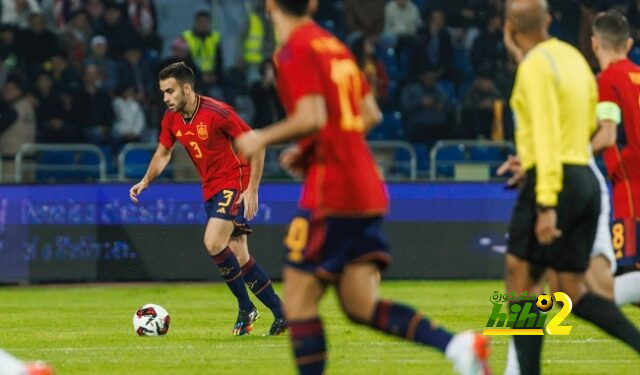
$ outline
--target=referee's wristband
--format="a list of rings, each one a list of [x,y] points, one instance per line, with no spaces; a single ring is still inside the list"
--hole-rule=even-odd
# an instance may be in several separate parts
[[[541,213],[552,209],[555,209],[555,206],[550,206],[542,205],[538,204],[536,207],[536,211],[537,213]]]

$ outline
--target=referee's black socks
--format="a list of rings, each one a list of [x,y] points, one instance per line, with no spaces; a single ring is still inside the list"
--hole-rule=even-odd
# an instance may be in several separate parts
[[[640,333],[636,327],[625,317],[614,303],[591,293],[586,293],[578,302],[574,304],[572,312],[579,317],[588,321],[596,325],[611,335],[621,340],[640,353]]]

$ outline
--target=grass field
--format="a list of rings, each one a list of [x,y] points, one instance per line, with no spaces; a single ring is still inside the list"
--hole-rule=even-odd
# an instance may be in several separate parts
[[[253,334],[246,337],[234,337],[230,334],[236,313],[235,303],[224,284],[134,284],[58,287],[14,287],[0,288],[0,346],[23,359],[41,359],[53,363],[60,375],[71,374],[290,374],[294,373],[287,337],[261,337],[269,328],[272,317],[264,306]],[[329,293],[322,304],[323,317],[328,333],[329,358],[328,372],[335,374],[452,374],[450,364],[436,351],[414,344],[410,344],[351,324],[340,313],[333,293]],[[490,296],[494,290],[504,290],[500,281],[405,281],[384,283],[383,296],[411,303],[436,321],[455,331],[484,328],[491,309]],[[569,336],[546,336],[544,345],[543,370],[546,374],[638,373],[640,361],[634,352],[589,325],[570,316],[564,324],[574,326]],[[139,306],[152,302],[164,306],[171,313],[172,325],[168,335],[163,337],[137,337],[132,328],[132,315]],[[507,337],[494,337],[490,364],[495,373],[501,374],[504,368]],[[623,311],[640,326],[640,308],[627,307]]]

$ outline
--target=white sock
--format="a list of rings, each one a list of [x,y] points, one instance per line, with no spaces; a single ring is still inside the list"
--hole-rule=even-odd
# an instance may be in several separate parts
[[[26,369],[24,364],[19,360],[12,356],[8,353],[0,349],[0,373],[4,375],[22,375],[26,374]]]
[[[614,278],[614,303],[619,306],[630,303],[636,303],[640,302],[640,271],[634,271],[618,276]]]
[[[510,338],[508,346],[507,359],[504,375],[520,375],[520,368],[517,354],[515,346],[514,339]]]

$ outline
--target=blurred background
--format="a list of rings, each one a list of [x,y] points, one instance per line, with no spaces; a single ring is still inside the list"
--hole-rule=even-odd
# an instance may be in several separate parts
[[[251,126],[258,129],[285,116],[275,90],[271,56],[277,44],[260,0],[2,0],[0,11],[0,153],[2,157],[0,181],[43,182],[139,178],[143,174],[157,139],[160,120],[165,109],[157,84],[157,72],[171,62],[184,61],[196,71],[198,92],[230,103]],[[513,120],[507,105],[515,71],[502,43],[503,0],[320,0],[314,19],[350,46],[371,84],[384,114],[384,121],[368,135],[377,159],[389,179],[444,178],[482,180],[495,178],[495,168],[513,148]],[[552,0],[553,35],[575,45],[593,62],[589,41],[591,20],[597,11],[616,7],[626,13],[636,37],[640,29],[640,0]],[[176,180],[198,179],[185,153],[178,146],[172,166],[163,177]],[[266,178],[289,178],[277,167],[277,148],[268,153]],[[640,62],[640,46],[635,45],[630,58]]]
[[[285,116],[275,89],[275,72],[270,58],[276,46],[271,25],[265,17],[263,0],[1,0],[0,15],[0,194],[0,282],[106,281],[119,280],[218,280],[201,245],[205,219],[197,173],[183,147],[177,146],[170,166],[136,206],[128,200],[128,187],[143,176],[156,145],[160,122],[165,109],[157,84],[157,72],[169,63],[184,61],[196,71],[197,92],[230,103],[253,128],[261,128]],[[320,0],[314,19],[349,45],[371,84],[385,119],[366,136],[388,184],[392,207],[385,227],[396,250],[397,263],[386,276],[396,278],[502,278],[505,234],[516,193],[504,189],[495,169],[514,151],[512,115],[507,105],[516,70],[502,42],[504,0]],[[284,146],[269,147],[260,194],[260,210],[250,242],[268,251],[254,253],[273,277],[279,277],[281,239],[295,206],[300,186],[278,166],[278,155]],[[640,27],[640,0],[549,0],[553,15],[552,34],[578,47],[596,68],[590,49],[590,24],[596,12],[616,7],[627,15],[637,44]],[[640,63],[640,45],[634,46],[629,57]]]

